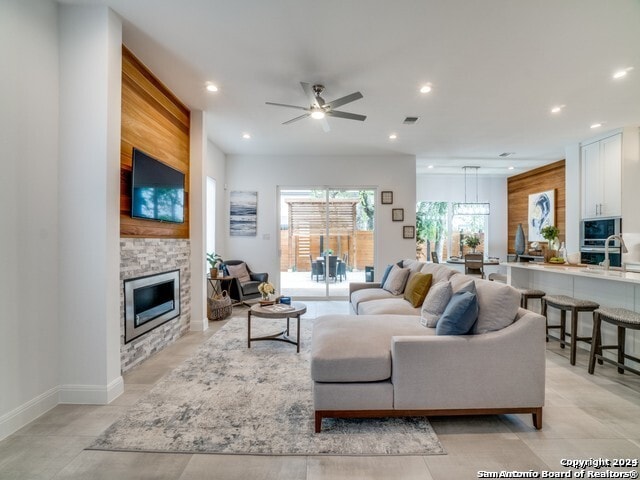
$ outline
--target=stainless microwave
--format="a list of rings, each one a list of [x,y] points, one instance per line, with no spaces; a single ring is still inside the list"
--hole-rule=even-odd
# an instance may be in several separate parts
[[[604,247],[606,239],[612,235],[621,235],[621,217],[610,217],[608,218],[600,218],[581,221],[580,236],[580,241],[581,247]],[[620,242],[616,239],[610,242],[610,247],[620,247]]]

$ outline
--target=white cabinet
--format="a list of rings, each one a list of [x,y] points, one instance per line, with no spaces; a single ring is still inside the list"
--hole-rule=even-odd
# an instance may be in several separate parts
[[[621,187],[622,179],[621,175],[622,159],[622,134],[619,133],[595,142],[583,145],[581,149],[582,183],[582,218],[621,216]]]

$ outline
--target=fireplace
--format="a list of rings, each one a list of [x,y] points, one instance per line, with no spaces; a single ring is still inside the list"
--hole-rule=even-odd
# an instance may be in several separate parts
[[[133,340],[180,315],[180,270],[174,270],[169,272],[130,279],[124,281],[125,344]]]

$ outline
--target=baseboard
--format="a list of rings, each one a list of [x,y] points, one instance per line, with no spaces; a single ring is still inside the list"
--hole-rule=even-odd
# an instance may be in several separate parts
[[[15,409],[1,416],[0,417],[0,440],[2,440],[53,408],[58,404],[59,387],[56,386],[29,401]]]
[[[207,318],[205,318],[201,320],[192,319],[190,323],[190,330],[193,331],[206,331],[209,327],[209,322]]]
[[[59,397],[59,402],[66,404],[85,404],[106,405],[116,398],[124,392],[124,384],[122,376],[118,376],[114,381],[107,385],[64,385],[60,386]]]

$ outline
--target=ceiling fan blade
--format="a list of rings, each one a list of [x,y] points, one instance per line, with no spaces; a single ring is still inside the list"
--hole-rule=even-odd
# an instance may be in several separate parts
[[[310,105],[315,106],[319,106],[315,95],[312,89],[312,87],[309,83],[301,82],[300,83],[306,95],[310,102]]]
[[[363,95],[359,92],[355,92],[351,94],[337,99],[330,102],[324,105],[330,108],[336,108],[341,106],[359,99],[363,98]]]
[[[366,119],[366,115],[362,115],[345,112],[333,110],[329,110],[326,114],[327,115],[335,117],[349,119],[354,120],[363,121]]]
[[[311,114],[307,113],[305,114],[304,114],[289,120],[285,122],[283,122],[283,125],[286,125],[297,121],[310,116],[310,115]]]
[[[270,102],[264,102],[268,105],[271,105],[285,107],[303,110],[308,110],[308,108],[304,107],[297,106],[285,104]]]

